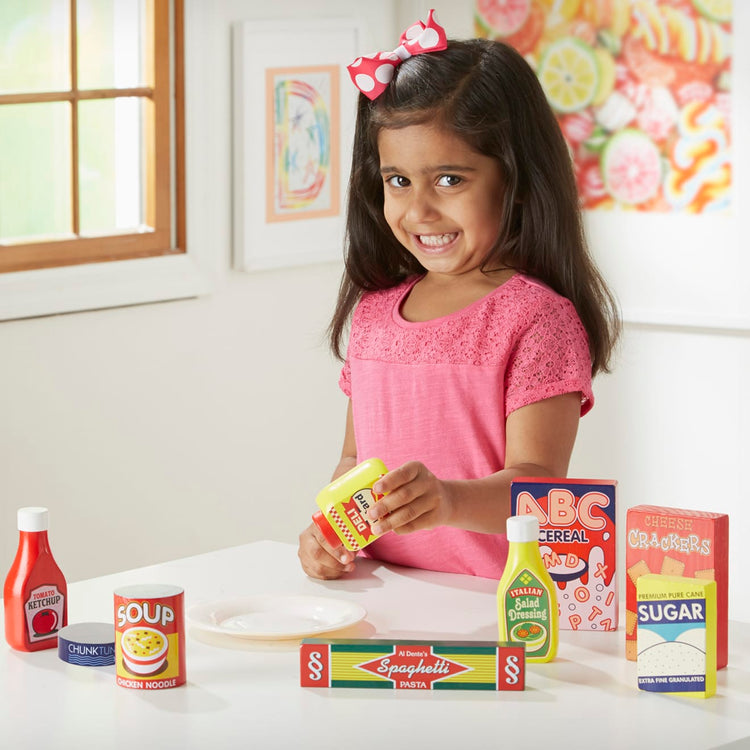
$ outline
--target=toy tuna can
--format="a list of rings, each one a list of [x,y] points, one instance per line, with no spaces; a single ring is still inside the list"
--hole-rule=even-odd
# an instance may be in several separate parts
[[[120,587],[114,591],[115,648],[116,681],[119,686],[134,689],[150,690],[176,687],[186,682],[185,654],[184,593],[182,588],[171,585],[146,584]]]

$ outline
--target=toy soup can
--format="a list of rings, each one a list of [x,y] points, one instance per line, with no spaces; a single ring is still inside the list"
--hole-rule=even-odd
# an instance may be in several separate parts
[[[183,588],[171,585],[146,584],[120,587],[114,593],[116,682],[122,687],[146,690],[171,688],[184,684],[186,680],[185,655],[184,595]]]

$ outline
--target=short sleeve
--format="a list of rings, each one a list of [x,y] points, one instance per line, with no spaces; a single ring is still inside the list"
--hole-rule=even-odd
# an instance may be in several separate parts
[[[340,388],[347,397],[351,398],[352,393],[351,386],[351,367],[348,357],[345,361],[341,371],[338,383]]]
[[[586,332],[571,302],[564,297],[547,295],[540,299],[537,309],[527,317],[525,326],[516,340],[506,371],[506,415],[526,405],[548,398],[577,391],[581,393],[581,415],[585,414],[593,407],[593,395],[591,385],[591,360]]]

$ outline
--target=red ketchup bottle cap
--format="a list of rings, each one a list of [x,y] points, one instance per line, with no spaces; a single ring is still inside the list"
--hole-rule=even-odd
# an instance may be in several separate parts
[[[312,517],[312,520],[319,529],[330,546],[336,548],[342,545],[342,542],[331,525],[328,520],[321,511],[317,511]]]

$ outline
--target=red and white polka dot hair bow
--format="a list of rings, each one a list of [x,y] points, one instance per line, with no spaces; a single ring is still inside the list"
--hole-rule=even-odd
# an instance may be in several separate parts
[[[396,67],[403,61],[414,55],[443,50],[447,48],[447,41],[445,29],[437,22],[434,9],[430,9],[426,24],[418,21],[407,29],[401,36],[399,47],[391,52],[382,52],[357,58],[347,69],[355,86],[370,99],[374,100],[383,92],[395,73]]]

